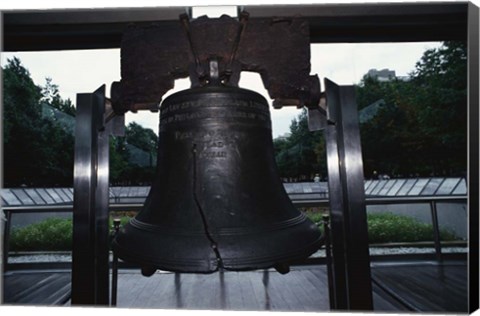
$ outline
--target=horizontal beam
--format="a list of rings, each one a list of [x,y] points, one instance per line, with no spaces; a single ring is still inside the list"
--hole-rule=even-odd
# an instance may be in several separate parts
[[[87,49],[119,48],[123,32],[132,23],[155,23],[166,25],[178,22],[180,14],[186,13],[187,7],[157,7],[155,8],[89,9],[41,10],[3,11],[4,51],[37,51],[60,50]]]
[[[350,4],[335,4],[295,6],[291,5],[279,6],[248,6],[244,8],[253,17],[286,16],[300,15],[308,19],[310,24],[311,43],[370,42],[401,42],[459,40],[466,40],[468,2],[458,2],[456,3],[414,3],[406,4],[402,3]]]
[[[377,205],[400,204],[420,204],[433,202],[442,203],[467,203],[467,196],[463,195],[457,196],[448,196],[400,197],[366,197],[366,205]],[[55,212],[73,212],[73,205],[68,205],[35,206],[7,206],[1,207],[5,211],[16,213]],[[314,207],[318,206],[325,207],[329,206],[329,199],[304,199],[291,199],[293,204],[298,207]],[[110,203],[109,208],[110,211],[140,211],[143,207],[143,203]]]
[[[280,6],[268,5],[244,7],[251,19],[280,16],[292,16],[299,15],[308,19],[310,24],[311,43],[366,42],[398,42],[454,40],[467,40],[467,24],[468,2],[436,3],[348,4],[286,5]],[[79,49],[119,48],[122,33],[130,23],[155,23],[167,26],[179,22],[179,15],[189,10],[185,7],[157,7],[153,8],[89,9],[3,11],[4,51],[33,51]]]

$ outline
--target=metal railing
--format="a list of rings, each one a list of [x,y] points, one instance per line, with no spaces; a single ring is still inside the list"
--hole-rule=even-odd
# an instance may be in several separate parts
[[[442,260],[442,244],[440,238],[440,232],[437,209],[437,203],[467,203],[467,195],[460,196],[420,196],[410,197],[406,196],[400,197],[366,197],[366,205],[384,205],[421,204],[425,204],[429,205],[433,229],[433,240],[436,259]],[[11,224],[12,215],[26,213],[73,213],[73,204],[66,204],[64,205],[38,206],[10,206],[2,208],[5,214],[6,220],[4,234],[4,259],[4,267],[6,268],[8,264],[8,258],[10,242]],[[304,194],[301,199],[292,199],[293,204],[298,207],[329,207],[329,200],[326,198],[308,198],[308,194]],[[112,203],[109,207],[110,212],[119,211],[138,211],[143,207],[143,203],[126,203],[118,204]],[[318,193],[310,195],[318,197]]]

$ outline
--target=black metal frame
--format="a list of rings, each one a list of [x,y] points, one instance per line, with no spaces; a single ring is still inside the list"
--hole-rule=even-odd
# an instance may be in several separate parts
[[[328,124],[325,130],[330,208],[331,226],[332,235],[331,239],[333,256],[333,271],[334,305],[330,308],[344,310],[373,310],[373,304],[370,265],[364,187],[363,165],[357,107],[355,99],[354,86],[339,86],[327,79],[325,84],[327,107],[327,116]]]
[[[333,4],[297,5],[247,5],[242,8],[249,13],[251,19],[278,16],[302,16],[308,18],[312,43],[369,42],[434,41],[445,40],[466,40],[467,17],[469,9],[469,2],[425,3]],[[4,11],[4,51],[25,51],[71,49],[115,48],[119,47],[122,33],[130,22],[140,23],[155,22],[168,28],[173,23],[177,23],[179,15],[188,11],[185,7],[149,7],[143,8],[93,9],[39,10],[26,10]]]
[[[124,125],[123,116],[111,116],[112,111],[105,96],[105,85],[91,93],[77,94],[76,128],[75,133],[74,179],[72,267],[72,305],[109,305],[109,252],[110,246],[109,233],[109,136],[116,131],[115,127]]]
[[[469,85],[468,100],[470,137],[469,142],[469,167],[470,175],[468,179],[470,224],[469,257],[470,271],[469,302],[470,312],[478,308],[478,268],[479,264],[478,249],[478,190],[478,175],[479,147],[478,130],[479,96],[478,91],[479,79],[478,58],[479,50],[478,27],[479,19],[478,8],[471,3],[465,2],[449,3],[380,4],[357,4],[298,6],[248,6],[244,8],[253,18],[299,14],[308,18],[311,24],[311,43],[345,42],[418,41],[445,40],[468,40],[469,72],[468,77]],[[3,11],[4,50],[9,51],[21,50],[26,51],[39,50],[119,47],[121,33],[129,22],[147,22],[156,21],[165,26],[177,20],[179,14],[185,12],[185,8],[145,8],[137,9],[67,10],[23,12],[19,11]],[[360,248],[365,250],[365,240],[353,241],[348,234],[357,232],[355,227],[346,227],[342,229],[332,229],[332,239],[351,247],[354,243],[361,244]],[[92,227],[102,227],[96,220],[105,220],[102,216],[94,217],[91,208],[83,215],[78,215],[83,225],[90,221]],[[370,284],[370,280],[347,273],[344,281],[350,284],[355,280],[357,289],[364,292],[363,282]],[[352,253],[344,255],[347,267],[357,263],[359,258],[366,258],[364,250],[357,253],[353,248]],[[74,247],[76,253],[94,254],[90,247],[77,243]],[[348,306],[352,309],[360,309],[366,305],[352,296]],[[341,286],[335,289],[337,298],[355,294]],[[77,230],[87,236],[94,235],[86,226],[80,226]],[[93,284],[96,282],[85,276],[78,284]],[[355,195],[359,193],[349,193],[349,188],[338,187],[338,192]],[[348,141],[344,149],[346,153],[351,149]],[[347,218],[345,222],[352,226],[351,218]],[[355,213],[362,220],[362,211]],[[74,266],[83,261],[78,255],[75,260],[80,260]],[[76,287],[74,283],[74,291],[80,291]],[[96,300],[91,300],[87,303],[92,304]],[[358,195],[354,200],[361,200]]]

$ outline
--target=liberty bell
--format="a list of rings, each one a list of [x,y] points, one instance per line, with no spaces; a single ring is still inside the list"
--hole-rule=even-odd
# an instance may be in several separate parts
[[[269,107],[267,102],[260,94],[224,82],[218,62],[213,58],[206,66],[201,82],[192,80],[192,88],[173,94],[164,100],[160,107],[159,141],[156,176],[143,208],[136,217],[123,227],[113,241],[113,249],[120,259],[141,266],[143,275],[152,275],[156,269],[179,272],[210,273],[219,270],[249,270],[273,267],[285,274],[292,262],[306,258],[317,250],[323,242],[323,238],[317,226],[293,206],[279,177],[274,155]],[[124,76],[143,71],[128,64],[130,56],[136,56],[138,46],[130,45],[148,32],[154,32],[151,39],[158,38],[159,30],[136,31],[131,38],[127,38],[122,60],[125,64]],[[296,22],[291,25],[261,23],[258,27],[273,28],[294,28],[308,29],[305,24]],[[199,19],[200,26],[210,27],[211,23],[222,23],[236,27],[239,23],[228,17],[202,24],[203,20]],[[122,81],[124,91],[139,99],[141,89]],[[318,83],[318,79],[306,76],[306,82],[315,87]],[[130,75],[136,80],[148,80],[148,76]],[[236,55],[239,59],[250,51],[239,50]],[[293,36],[305,38],[305,32],[292,32]],[[239,38],[250,36],[239,28]],[[305,57],[308,47],[305,43],[301,51]],[[160,89],[158,85],[151,85],[150,90]],[[196,45],[197,49],[205,42],[199,40]],[[163,51],[170,51],[170,47],[162,46]],[[151,82],[144,81],[142,90]],[[205,41],[211,40],[214,36],[206,36]],[[255,24],[251,24],[249,30],[254,31]],[[182,39],[180,31],[175,38]],[[300,59],[292,59],[293,65]],[[212,28],[212,33],[220,28]],[[198,59],[205,60],[202,54]],[[297,49],[300,45],[291,45]]]

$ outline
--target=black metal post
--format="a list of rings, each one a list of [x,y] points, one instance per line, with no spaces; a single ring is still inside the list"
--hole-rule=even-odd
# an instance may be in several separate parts
[[[123,116],[110,121],[111,115],[111,109],[105,95],[105,87],[104,85],[91,94],[77,94],[77,104],[75,138],[73,231],[72,266],[72,305],[109,305],[109,229],[108,225],[109,183],[109,137],[115,127],[124,120]]]
[[[76,128],[75,132],[74,181],[73,237],[72,266],[72,305],[108,305],[109,292],[108,285],[108,261],[104,261],[105,255],[100,253],[108,243],[108,232],[103,234],[105,223],[101,223],[108,217],[108,208],[102,210],[97,208],[104,203],[96,200],[101,199],[100,194],[105,191],[97,186],[104,184],[104,178],[108,176],[108,166],[101,165],[105,157],[105,152],[98,148],[104,143],[104,137],[99,137],[101,133],[105,133],[103,121],[105,109],[105,85],[91,94],[77,94]]]
[[[358,115],[353,86],[339,86],[326,78],[325,82],[328,125],[325,130],[327,157],[331,226],[335,305],[332,309],[349,310],[372,310],[373,306],[367,224],[365,202],[363,167],[358,120]]]
[[[329,294],[329,298],[330,308],[333,308],[335,305],[335,300],[333,284],[332,264],[331,251],[330,229],[329,216],[325,214],[322,218],[323,222],[324,233],[325,239],[325,249],[327,265],[327,275]]]
[[[468,256],[469,272],[469,284],[468,288],[469,294],[469,313],[472,313],[479,308],[479,268],[480,264],[479,255],[479,153],[479,116],[480,100],[479,95],[480,75],[479,59],[480,47],[479,41],[480,35],[480,28],[479,7],[471,2],[468,5],[468,27],[467,31],[468,37],[468,113],[468,126],[469,130],[468,149],[469,158],[468,163],[469,174],[467,179],[468,183],[469,231],[469,252]]]
[[[345,251],[343,208],[343,192],[340,181],[338,163],[338,152],[336,140],[337,136],[335,126],[331,125],[325,129],[328,174],[330,214],[331,239],[332,249],[332,266],[333,278],[332,282],[333,294],[333,304],[330,309],[348,309],[346,270],[346,264],[344,255]]]
[[[4,250],[3,245],[4,244],[0,243],[0,251],[2,254],[2,261],[0,264],[0,304],[3,304],[4,299],[3,298],[3,293],[4,289],[3,282],[3,274],[5,273],[5,269],[6,265],[4,266],[5,263],[4,258],[5,255],[3,251]],[[5,224],[6,218],[2,215],[4,214],[0,212],[0,234],[2,233],[6,223]]]
[[[5,221],[3,229],[4,229],[3,240],[3,263],[2,261],[3,269],[3,273],[7,270],[9,251],[10,236],[11,220],[12,212],[8,210],[3,210],[5,215]]]
[[[111,306],[116,306],[117,302],[118,277],[118,257],[115,252],[111,252],[113,253],[112,264],[112,277],[111,302]],[[114,230],[113,239],[116,236],[120,228],[120,219],[116,218],[113,220]]]
[[[95,256],[96,279],[95,290],[95,304],[102,305],[108,305],[110,292],[109,285],[110,281],[109,276],[110,269],[109,264],[109,253],[110,249],[109,230],[109,142],[111,130],[111,124],[106,123],[106,110],[101,117],[96,118],[100,120],[98,127],[98,140],[96,168],[96,174],[95,203],[94,207],[95,217]],[[94,93],[98,103],[102,102],[105,104],[106,101],[103,90],[101,95]]]
[[[117,305],[118,282],[118,256],[113,251],[112,266],[112,281],[111,306],[114,307]]]
[[[439,225],[438,220],[436,202],[432,200],[430,203],[430,207],[432,220],[433,232],[434,244],[437,261],[441,261],[442,259],[441,247],[440,234]]]

